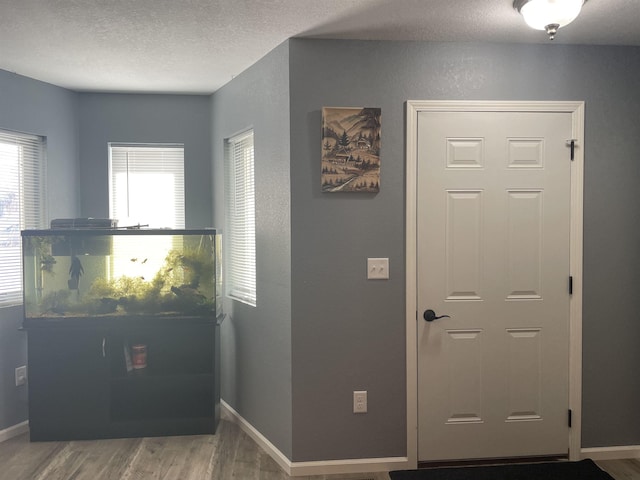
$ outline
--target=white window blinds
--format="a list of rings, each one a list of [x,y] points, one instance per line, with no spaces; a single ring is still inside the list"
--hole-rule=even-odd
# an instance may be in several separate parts
[[[117,220],[120,227],[139,225],[147,225],[153,228],[185,228],[184,189],[184,146],[180,144],[129,144],[109,143],[110,185],[110,217]]]
[[[255,187],[253,130],[231,138],[226,141],[225,164],[225,187],[226,229],[225,250],[227,255],[225,268],[226,274],[227,295],[250,305],[256,306],[256,252],[255,229]]]
[[[0,306],[22,303],[21,230],[26,229],[42,228],[46,227],[45,190],[44,182],[45,176],[45,162],[44,158],[45,142],[44,137],[0,130],[0,264],[2,271],[0,278]]]

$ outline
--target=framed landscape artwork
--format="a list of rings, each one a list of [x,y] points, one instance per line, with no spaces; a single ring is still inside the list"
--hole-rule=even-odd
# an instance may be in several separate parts
[[[322,107],[322,169],[321,180],[323,192],[379,192],[380,184],[381,108],[364,107]]]

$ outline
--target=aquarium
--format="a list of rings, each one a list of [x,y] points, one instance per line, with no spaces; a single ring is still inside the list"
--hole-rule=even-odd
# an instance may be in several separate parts
[[[205,316],[222,317],[221,235],[212,229],[185,230],[145,229],[82,228],[76,229],[29,230],[22,232],[24,297],[25,318],[70,318],[122,316],[153,316],[164,317]]]

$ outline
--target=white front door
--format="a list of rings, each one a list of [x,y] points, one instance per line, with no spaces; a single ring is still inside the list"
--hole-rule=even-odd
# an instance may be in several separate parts
[[[429,309],[437,316],[449,316],[428,322],[418,318],[418,461],[430,461],[552,455],[567,455],[569,443],[569,304],[571,193],[571,161],[567,140],[572,137],[572,114],[564,112],[518,112],[430,111],[417,114],[417,307],[420,316]]]

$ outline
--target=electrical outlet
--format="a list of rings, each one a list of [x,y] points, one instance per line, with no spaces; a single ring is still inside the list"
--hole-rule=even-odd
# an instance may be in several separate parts
[[[353,391],[353,413],[367,413],[367,391]]]
[[[15,370],[15,382],[16,386],[24,385],[26,383],[27,377],[27,367],[25,366],[20,366],[22,367],[17,367]]]

